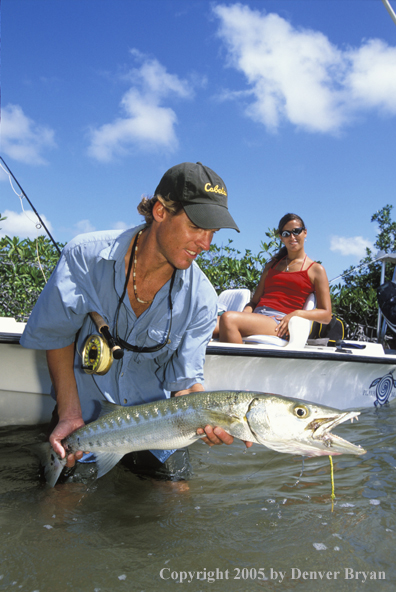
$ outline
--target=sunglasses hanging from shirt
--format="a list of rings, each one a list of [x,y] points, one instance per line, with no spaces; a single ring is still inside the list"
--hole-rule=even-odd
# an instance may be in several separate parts
[[[109,327],[102,317],[96,311],[89,314],[94,321],[101,335],[95,334],[90,335],[85,341],[82,352],[82,369],[89,374],[94,374],[103,375],[107,373],[112,365],[113,359],[122,359],[125,349],[137,353],[154,353],[164,348],[169,342],[172,324],[172,317],[173,307],[171,295],[176,273],[176,268],[173,272],[170,284],[168,298],[170,313],[170,318],[168,332],[163,342],[151,347],[142,347],[130,344],[119,337],[118,330],[118,321],[120,308],[126,294],[128,284],[135,252],[136,240],[135,240],[130,257],[123,291],[117,306],[115,326],[116,334],[115,339],[110,332]]]

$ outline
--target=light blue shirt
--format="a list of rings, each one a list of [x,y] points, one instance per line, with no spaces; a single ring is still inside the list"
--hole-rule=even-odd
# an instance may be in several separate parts
[[[96,310],[106,321],[115,336],[115,314],[125,281],[125,255],[134,236],[144,225],[124,231],[103,231],[78,236],[65,246],[57,266],[39,298],[20,341],[24,347],[45,350],[62,348],[74,342],[78,333],[74,369],[84,422],[97,418],[100,408],[98,402],[104,399],[120,405],[135,405],[170,397],[170,392],[186,389],[197,383],[204,384],[203,370],[206,347],[216,324],[217,296],[210,282],[195,263],[185,270],[177,270],[171,296],[173,305],[172,326],[169,341],[161,351],[153,353],[136,353],[125,350],[123,359],[114,361],[106,375],[90,375],[82,370],[81,354],[85,340],[90,335],[98,332],[88,313]],[[120,309],[118,324],[119,337],[131,344],[148,348],[164,342],[168,332],[170,319],[169,294],[169,281],[157,293],[151,306],[137,318],[126,294]],[[163,463],[171,452],[153,451]]]

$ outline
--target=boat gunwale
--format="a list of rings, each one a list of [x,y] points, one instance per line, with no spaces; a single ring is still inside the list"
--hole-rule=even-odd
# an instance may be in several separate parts
[[[0,344],[12,344],[16,345],[20,344],[20,335],[13,334],[1,333],[0,336]]]
[[[233,345],[216,343],[210,342],[206,349],[206,355],[217,355],[231,357],[281,358],[286,359],[291,358],[298,359],[325,360],[327,361],[365,363],[373,364],[396,365],[396,352],[393,350],[384,350],[382,355],[375,356],[369,355],[362,355],[357,351],[352,353],[348,353],[344,351],[328,351],[327,346],[321,346],[319,351],[316,346],[305,346],[304,349],[286,349],[260,344],[231,344]],[[20,335],[14,334],[0,333],[0,344],[15,345],[20,345],[19,341]],[[348,348],[347,342],[344,349]]]
[[[254,346],[246,344],[230,347],[227,345],[209,344],[206,350],[206,355],[216,355],[232,357],[285,358],[321,360],[340,362],[348,362],[392,365],[396,366],[396,353],[384,354],[380,356],[362,355],[358,353],[346,353],[341,351],[337,352],[327,351],[327,347],[320,350],[308,350],[307,347],[316,347],[314,346],[307,346],[302,350],[283,349],[279,348],[275,349],[268,346],[258,345]]]

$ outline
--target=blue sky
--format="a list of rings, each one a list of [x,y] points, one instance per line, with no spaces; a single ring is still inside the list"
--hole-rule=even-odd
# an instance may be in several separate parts
[[[142,195],[151,195],[164,171],[182,161],[200,161],[215,170],[227,183],[230,210],[242,232],[221,230],[214,239],[219,246],[233,239],[235,248],[257,252],[268,228],[274,227],[286,212],[296,212],[305,220],[308,230],[306,249],[310,257],[323,261],[330,280],[358,262],[375,240],[377,226],[370,222],[372,214],[388,203],[395,204],[396,75],[396,27],[381,0],[248,0],[240,3],[193,0],[1,0],[1,154],[58,241],[67,241],[80,232],[110,228],[124,228],[142,222],[135,209]],[[1,224],[3,234],[34,237],[37,231],[24,214],[5,174],[0,171],[0,212],[9,218]]]

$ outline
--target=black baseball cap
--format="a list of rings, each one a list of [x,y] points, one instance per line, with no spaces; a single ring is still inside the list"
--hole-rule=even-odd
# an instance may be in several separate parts
[[[202,229],[231,228],[240,231],[228,210],[228,196],[226,187],[224,182],[214,171],[198,162],[194,163],[185,162],[170,168],[163,176],[155,191],[155,195],[161,195],[181,204],[187,215],[194,224]]]

